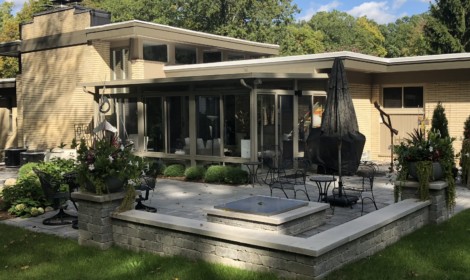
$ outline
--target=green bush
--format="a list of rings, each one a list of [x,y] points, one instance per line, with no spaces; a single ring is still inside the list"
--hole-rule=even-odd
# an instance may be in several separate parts
[[[165,168],[163,175],[169,177],[180,177],[184,176],[185,168],[185,166],[181,164],[172,164]]]
[[[216,165],[212,165],[214,166],[210,166],[207,170],[204,178],[205,182],[212,183],[221,183],[225,181],[225,177],[226,167],[224,166]]]
[[[22,180],[21,179],[31,175],[33,174],[34,176],[33,168],[37,167],[40,163],[36,162],[29,162],[31,163],[27,163],[21,166],[18,171],[18,180]]]
[[[32,169],[37,168],[52,175],[56,180],[61,180],[63,173],[71,172],[75,166],[73,160],[58,159],[54,159],[48,162],[32,163],[27,163],[20,168],[17,182],[14,186],[8,187],[3,190],[4,207],[12,214],[25,217],[33,216],[41,214],[41,209],[48,204],[47,203],[38,178]],[[67,184],[63,184],[59,187],[63,191],[68,191]]]
[[[184,174],[185,175],[185,179],[189,181],[195,181],[203,179],[206,171],[204,167],[200,166],[194,166],[196,167],[191,167],[187,168]]]
[[[149,170],[145,173],[148,175],[154,176],[163,175],[165,168],[166,170],[166,165],[160,160],[149,160]]]
[[[23,199],[28,199],[40,203],[44,203],[44,195],[38,179],[34,174],[31,174],[18,179],[16,185],[9,187],[3,188],[3,197],[5,205],[7,209],[17,204],[22,203]]]
[[[243,184],[247,182],[248,177],[248,173],[240,168],[236,167],[227,166],[226,169],[224,181],[229,184]]]

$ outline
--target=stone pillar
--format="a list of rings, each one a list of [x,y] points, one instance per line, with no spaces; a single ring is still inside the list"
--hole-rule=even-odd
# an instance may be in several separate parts
[[[112,213],[119,207],[122,201],[125,196],[124,192],[100,195],[84,192],[73,192],[72,197],[78,204],[78,216],[79,236],[78,241],[79,245],[84,245],[97,247],[103,250],[108,249],[113,243],[113,236],[111,218]]]
[[[440,223],[448,219],[450,215],[446,205],[446,191],[448,184],[444,181],[434,181],[429,183],[429,192],[431,203],[429,207],[429,219],[430,223]],[[401,198],[402,200],[412,198],[419,199],[418,188],[420,184],[416,181],[405,181],[401,182],[395,182],[395,184],[401,184],[402,188]]]

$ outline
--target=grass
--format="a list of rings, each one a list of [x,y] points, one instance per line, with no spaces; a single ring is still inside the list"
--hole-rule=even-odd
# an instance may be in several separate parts
[[[0,224],[0,279],[114,279],[182,279],[277,279],[274,275],[257,273],[198,261],[193,261],[177,257],[162,257],[147,253],[136,253],[114,247],[104,252],[94,248],[78,246],[76,241],[56,237]],[[330,275],[325,279],[349,279],[469,279],[470,265],[470,209],[458,214],[448,221],[439,225],[429,225],[405,237],[398,242],[373,256],[348,265]]]
[[[397,243],[370,257],[348,265],[337,271],[329,275],[326,279],[331,280],[337,280],[346,279],[350,280],[357,279],[365,280],[370,279],[462,279],[470,279],[470,210],[466,210],[456,215],[451,219],[439,225],[429,225],[403,238]]]
[[[160,279],[164,280],[187,279],[196,280],[201,279],[276,279],[275,275],[258,273],[238,269],[220,265],[206,263],[201,261],[193,261],[178,257],[162,257],[148,253],[137,253],[114,247],[109,250],[103,251],[94,248],[79,246],[75,240],[62,239],[54,236],[32,232],[24,229],[0,224],[0,279],[18,280],[37,279],[98,279],[102,280],[137,279]]]

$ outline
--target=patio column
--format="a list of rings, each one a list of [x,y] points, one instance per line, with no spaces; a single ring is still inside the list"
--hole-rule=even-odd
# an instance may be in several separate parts
[[[431,204],[429,207],[429,219],[430,223],[438,224],[449,219],[450,214],[447,208],[446,201],[446,190],[448,186],[447,182],[443,181],[435,181],[429,183],[429,193]],[[419,199],[418,188],[420,183],[416,181],[405,181],[403,182],[396,182],[396,184],[401,184],[402,191],[401,192],[401,200],[409,199],[410,198]]]
[[[74,200],[78,202],[78,216],[79,236],[78,241],[79,245],[92,246],[105,250],[112,246],[113,242],[113,232],[111,218],[112,213],[116,211],[125,196],[124,192],[102,195],[98,195],[90,193],[80,192],[73,192],[71,195]]]

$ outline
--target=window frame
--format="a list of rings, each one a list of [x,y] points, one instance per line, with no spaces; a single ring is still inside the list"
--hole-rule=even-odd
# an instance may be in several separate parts
[[[424,108],[425,102],[425,89],[424,85],[414,84],[407,84],[405,85],[383,85],[381,88],[381,98],[384,109],[393,110],[413,110],[420,109]],[[421,88],[422,90],[422,95],[421,97],[422,101],[421,106],[411,107],[405,107],[405,88]],[[386,106],[385,95],[384,91],[386,90],[384,89],[389,89],[391,88],[400,88],[401,90],[401,102],[400,107],[390,107]]]

